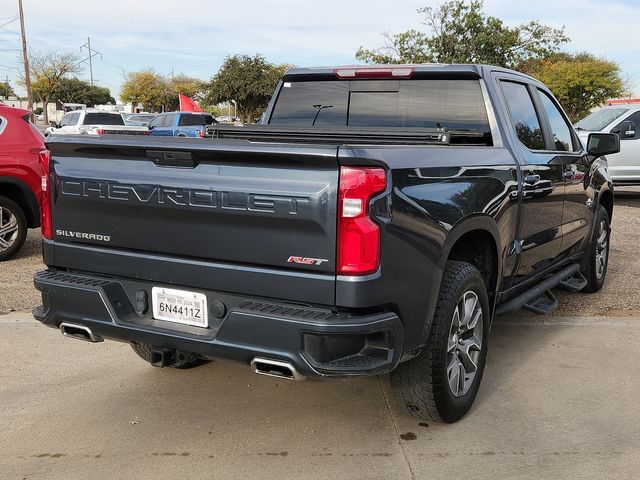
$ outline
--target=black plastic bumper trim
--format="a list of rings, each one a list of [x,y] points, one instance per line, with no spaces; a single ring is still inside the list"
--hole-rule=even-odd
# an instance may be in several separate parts
[[[126,279],[113,279],[48,270],[36,274],[34,281],[37,289],[43,293],[43,306],[34,308],[34,317],[45,325],[56,328],[64,321],[87,326],[99,337],[127,342],[147,343],[156,347],[192,352],[206,358],[226,358],[249,363],[256,356],[289,362],[306,377],[336,377],[374,375],[388,372],[396,366],[402,354],[403,330],[399,317],[392,312],[357,315],[323,309],[278,304],[256,299],[247,301],[231,308],[218,328],[212,331],[186,326],[169,324],[165,329],[160,321],[139,318],[125,293]],[[372,367],[365,365],[346,368],[342,365],[313,365],[303,350],[302,333],[331,336],[346,334],[365,336],[385,331],[392,344],[384,346],[389,352],[385,361],[379,362]]]

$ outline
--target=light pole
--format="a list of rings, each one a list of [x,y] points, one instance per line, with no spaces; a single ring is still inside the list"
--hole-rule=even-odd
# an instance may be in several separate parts
[[[234,106],[234,119],[237,118],[237,102],[235,100],[231,100],[231,104],[232,102]]]

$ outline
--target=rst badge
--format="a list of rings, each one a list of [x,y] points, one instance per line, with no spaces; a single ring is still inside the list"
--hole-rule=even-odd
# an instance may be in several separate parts
[[[323,259],[307,257],[294,256],[290,256],[287,261],[288,263],[292,263],[306,265],[315,265],[317,266],[323,263],[328,262],[328,259]]]

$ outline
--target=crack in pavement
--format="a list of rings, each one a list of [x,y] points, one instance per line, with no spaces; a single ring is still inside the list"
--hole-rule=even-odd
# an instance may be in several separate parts
[[[393,425],[396,434],[397,442],[400,447],[402,454],[407,466],[412,480],[416,480],[415,474],[401,439],[401,435],[398,428],[397,423],[391,409],[391,407],[385,392],[379,374],[377,378],[381,393],[385,403],[386,408]]]

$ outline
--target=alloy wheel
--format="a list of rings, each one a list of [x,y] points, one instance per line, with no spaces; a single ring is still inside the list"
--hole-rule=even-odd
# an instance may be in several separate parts
[[[608,229],[605,220],[601,220],[599,224],[598,236],[596,241],[595,252],[595,272],[598,279],[602,279],[606,268],[608,252]]]
[[[17,240],[19,233],[19,226],[17,218],[13,212],[4,207],[0,207],[0,251],[4,251],[10,248]]]
[[[463,294],[458,302],[452,318],[447,347],[447,374],[450,390],[455,397],[460,397],[467,393],[473,383],[481,356],[483,333],[483,316],[481,304],[477,294],[472,291],[468,291]]]

